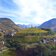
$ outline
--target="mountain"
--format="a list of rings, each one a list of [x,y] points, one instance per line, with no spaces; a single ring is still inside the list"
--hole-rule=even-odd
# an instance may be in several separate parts
[[[54,31],[56,31],[56,18],[54,18],[50,20],[45,22],[41,25],[37,28],[39,28],[50,29]]]
[[[29,25],[22,24],[18,24],[16,25],[22,28],[27,28],[36,27],[36,28],[40,25],[38,24],[27,24]]]
[[[22,28],[30,28],[32,26],[28,25],[24,25],[26,24],[21,25],[23,24],[18,24],[16,25]]]
[[[19,31],[20,27],[17,26],[11,19],[7,18],[0,18],[0,31]]]

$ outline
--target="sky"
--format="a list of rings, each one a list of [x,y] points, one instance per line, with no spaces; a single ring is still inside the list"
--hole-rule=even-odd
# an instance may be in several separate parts
[[[3,17],[10,18],[12,20],[17,24],[42,24],[44,22],[49,20],[53,18],[56,18],[56,0],[0,0],[0,18]]]

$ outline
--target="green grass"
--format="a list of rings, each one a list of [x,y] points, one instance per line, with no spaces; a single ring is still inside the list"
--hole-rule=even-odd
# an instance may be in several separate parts
[[[16,56],[14,51],[7,50],[5,52],[4,50],[1,54],[0,52],[0,56]]]
[[[52,38],[56,36],[56,35],[49,35],[48,31],[36,28],[26,28],[28,29],[24,29],[16,33],[15,38],[16,39],[12,38],[17,42],[24,43],[30,43],[37,42],[44,38]]]
[[[24,29],[16,33],[18,34],[22,34],[23,32],[23,34],[30,33],[45,33],[49,31],[42,30],[37,28],[26,28],[28,29]]]
[[[0,56],[10,56],[9,53],[8,49],[7,51],[5,51],[1,53],[0,52]]]

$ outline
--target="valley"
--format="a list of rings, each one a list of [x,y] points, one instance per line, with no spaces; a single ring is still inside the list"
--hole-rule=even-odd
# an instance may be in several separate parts
[[[49,25],[47,23],[43,23],[46,24],[47,24],[47,25],[45,25],[46,26],[42,27],[43,24],[41,25],[38,27],[23,28],[21,28],[21,27],[16,25],[14,22],[9,19],[5,18],[0,18],[0,27],[1,25],[0,30],[0,56],[56,56],[56,31],[52,29],[51,28],[51,27],[47,28],[46,29],[47,26],[48,25],[49,27]],[[53,29],[55,27],[53,25],[55,24],[53,23],[49,23],[51,24],[51,26],[53,26]],[[54,19],[51,19],[53,20],[51,20],[49,21],[53,22]]]

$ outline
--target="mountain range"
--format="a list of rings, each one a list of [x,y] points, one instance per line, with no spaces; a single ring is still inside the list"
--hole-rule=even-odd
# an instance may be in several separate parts
[[[41,25],[37,24],[31,24],[27,25],[23,24],[24,25],[20,24],[15,24],[11,19],[7,18],[0,18],[0,32],[1,30],[5,31],[9,30],[14,31],[18,31],[22,29],[23,28],[29,28],[34,27],[39,28],[50,29],[54,31],[56,31],[56,18],[54,18],[45,22],[42,24]]]
[[[23,24],[17,24],[17,26],[19,26],[21,28],[27,28],[36,27],[36,28],[41,24],[27,24],[29,25]]]

